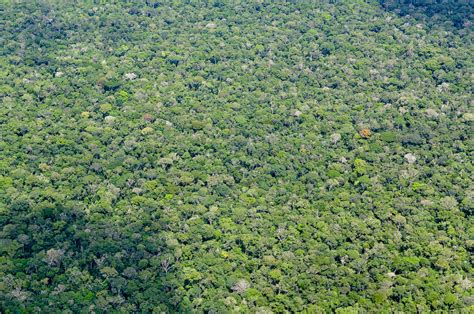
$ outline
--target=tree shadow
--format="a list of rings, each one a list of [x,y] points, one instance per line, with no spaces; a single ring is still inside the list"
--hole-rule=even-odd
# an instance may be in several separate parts
[[[388,11],[394,12],[402,16],[410,15],[417,19],[421,20],[427,24],[431,25],[438,24],[451,24],[451,26],[457,29],[469,28],[473,26],[474,2],[470,0],[380,0],[379,2],[384,9]]]

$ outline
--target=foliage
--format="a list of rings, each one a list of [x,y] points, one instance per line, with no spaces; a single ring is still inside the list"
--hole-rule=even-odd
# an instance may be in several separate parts
[[[443,8],[430,9],[431,1],[316,1],[120,1],[68,3],[63,1],[2,2],[0,44],[0,300],[1,312],[223,312],[415,312],[472,310],[474,302],[472,254],[474,248],[472,139],[473,129],[472,96],[472,5],[467,1],[443,2]]]

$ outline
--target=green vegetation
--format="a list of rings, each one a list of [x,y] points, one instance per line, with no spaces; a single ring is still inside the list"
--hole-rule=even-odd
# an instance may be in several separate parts
[[[472,5],[467,1],[360,1],[103,1],[83,1],[0,1],[0,312],[5,313],[172,312],[241,313],[320,312],[355,313],[359,311],[382,312],[474,311],[473,265],[474,227],[472,77]]]

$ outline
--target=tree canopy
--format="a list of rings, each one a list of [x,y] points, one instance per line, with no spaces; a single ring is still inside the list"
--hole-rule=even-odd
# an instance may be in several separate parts
[[[401,1],[144,1],[64,1],[0,2],[0,310],[5,313],[55,312],[171,312],[244,313],[398,311],[413,312],[474,310],[473,264],[474,232],[473,146],[473,6],[471,1]]]

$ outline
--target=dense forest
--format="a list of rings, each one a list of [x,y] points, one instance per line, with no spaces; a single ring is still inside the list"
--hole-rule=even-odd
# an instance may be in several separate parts
[[[474,311],[474,244],[473,41],[474,5],[473,1],[420,0],[400,1],[222,0],[73,1],[22,1],[0,0],[0,313],[171,313],[175,312],[218,313],[321,313]]]

